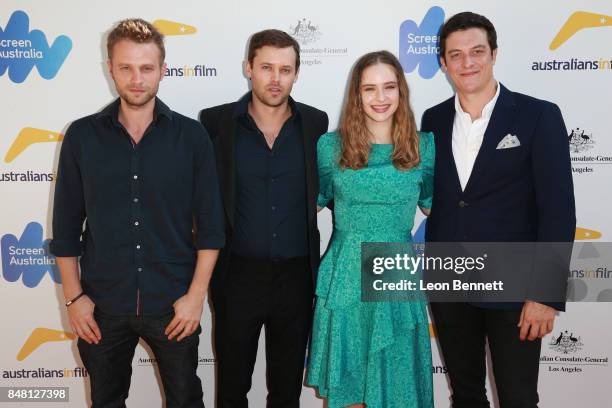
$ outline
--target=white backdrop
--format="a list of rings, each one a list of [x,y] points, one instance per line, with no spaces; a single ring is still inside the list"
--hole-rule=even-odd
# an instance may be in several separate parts
[[[434,68],[431,44],[414,42],[416,35],[434,35],[442,19],[468,8],[488,16],[498,29],[499,47],[495,76],[512,90],[551,100],[561,107],[568,129],[577,129],[571,143],[579,230],[576,238],[608,242],[612,227],[607,204],[612,198],[609,182],[612,172],[612,129],[609,98],[612,93],[612,55],[609,44],[612,39],[612,3],[592,0],[491,2],[486,0],[441,2],[385,0],[377,2],[311,0],[307,2],[229,0],[221,2],[185,0],[180,2],[107,0],[103,2],[3,0],[0,6],[0,170],[2,277],[0,281],[1,316],[5,326],[0,354],[0,386],[65,386],[70,388],[70,407],[86,406],[88,385],[64,311],[61,287],[54,270],[54,259],[44,254],[45,240],[51,237],[51,213],[55,172],[63,132],[72,120],[99,110],[116,96],[105,72],[105,32],[120,19],[131,17],[177,22],[177,26],[157,22],[166,32],[167,63],[170,68],[196,68],[205,75],[166,76],[160,87],[160,97],[174,110],[195,118],[199,109],[238,99],[248,89],[242,70],[246,41],[251,33],[266,28],[278,28],[295,34],[302,46],[302,68],[293,92],[295,99],[319,107],[330,115],[330,130],[336,127],[350,67],[362,53],[385,48],[401,57],[412,94],[411,99],[417,118],[429,107],[453,95],[446,77]],[[608,387],[612,372],[607,360],[612,353],[611,305],[607,303],[572,303],[556,322],[554,337],[573,337],[578,340],[563,347],[550,345],[552,336],[544,338],[540,376],[541,407],[610,407]],[[161,406],[161,396],[151,354],[142,346],[136,351],[129,406]],[[204,384],[206,406],[214,406],[214,357],[210,345],[210,313],[206,310],[202,323],[199,373]],[[435,407],[448,407],[449,392],[438,350],[434,347]],[[265,365],[260,351],[250,400],[253,407],[265,407]],[[304,407],[323,407],[313,390],[305,387],[302,399]],[[330,234],[330,216],[325,212],[319,215],[324,247]],[[550,45],[570,16],[577,11],[588,12],[569,21],[569,35]],[[535,70],[551,61],[558,61],[561,69]],[[595,69],[584,69],[583,61],[595,61]],[[588,28],[571,35],[571,27]],[[296,30],[299,21],[310,28]],[[46,378],[31,378],[40,372]],[[33,61],[36,66],[27,74]]]

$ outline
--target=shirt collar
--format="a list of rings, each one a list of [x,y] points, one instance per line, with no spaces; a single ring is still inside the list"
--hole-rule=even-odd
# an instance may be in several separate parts
[[[116,126],[119,122],[118,117],[121,100],[122,99],[118,98],[108,105],[101,111],[97,114],[96,118],[102,118],[109,117]],[[172,119],[172,112],[169,107],[158,98],[156,96],[153,117],[155,124],[161,116],[165,116],[169,119]]]
[[[481,113],[481,117],[479,118],[484,118],[489,119],[491,116],[495,105],[500,93],[501,86],[499,82],[496,82],[496,92],[492,99],[485,105]],[[455,101],[454,99],[456,113],[464,114],[468,115],[462,108],[460,103],[458,94],[455,94]]]
[[[252,90],[244,95],[241,99],[237,101],[234,111],[233,116],[233,120],[249,119],[251,115],[248,115],[248,106],[252,99]],[[291,96],[289,96],[288,101],[292,114],[291,119],[296,120],[300,114],[299,109],[297,104]]]

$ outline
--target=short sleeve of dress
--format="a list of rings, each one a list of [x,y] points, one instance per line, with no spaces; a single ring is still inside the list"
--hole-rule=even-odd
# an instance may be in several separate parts
[[[317,161],[319,177],[319,193],[317,201],[317,205],[320,207],[325,207],[333,198],[333,172],[337,165],[338,156],[337,155],[339,144],[339,137],[335,132],[331,132],[325,134],[319,138],[317,145]]]
[[[433,192],[433,184],[435,153],[434,135],[430,132],[426,133],[419,131],[421,161],[420,165],[422,172],[422,180],[418,204],[421,208],[431,208]]]

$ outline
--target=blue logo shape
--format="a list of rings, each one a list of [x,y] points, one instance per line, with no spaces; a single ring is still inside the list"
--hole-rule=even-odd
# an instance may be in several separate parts
[[[421,223],[418,227],[413,236],[413,242],[416,243],[425,243],[425,235],[426,225],[427,219],[423,219]]]
[[[10,282],[16,282],[21,276],[24,286],[31,288],[36,287],[48,272],[55,283],[60,284],[61,280],[59,272],[57,268],[55,257],[49,253],[49,245],[50,239],[43,241],[43,229],[42,225],[36,222],[31,222],[25,228],[20,239],[10,233],[3,236],[0,242],[0,246],[2,261],[2,272],[4,279]]]
[[[8,70],[9,79],[16,83],[22,83],[35,65],[39,73],[44,79],[51,79],[55,77],[72,48],[72,40],[64,35],[58,36],[50,47],[44,33],[39,30],[29,31],[29,17],[25,12],[18,10],[11,15],[4,32],[0,26],[0,77]]]
[[[445,15],[444,10],[438,6],[434,6],[429,9],[419,26],[414,20],[406,20],[400,25],[399,36],[399,59],[405,73],[409,73],[413,71],[419,66],[419,75],[425,79],[430,79],[436,74],[440,67],[438,55],[440,50],[438,46],[439,40],[438,32],[444,21]]]

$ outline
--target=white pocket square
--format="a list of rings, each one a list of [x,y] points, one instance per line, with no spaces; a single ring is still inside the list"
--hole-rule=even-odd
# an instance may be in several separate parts
[[[521,144],[519,140],[516,135],[507,134],[499,143],[496,148],[496,149],[500,150],[501,149],[507,149],[512,148],[519,147]]]

